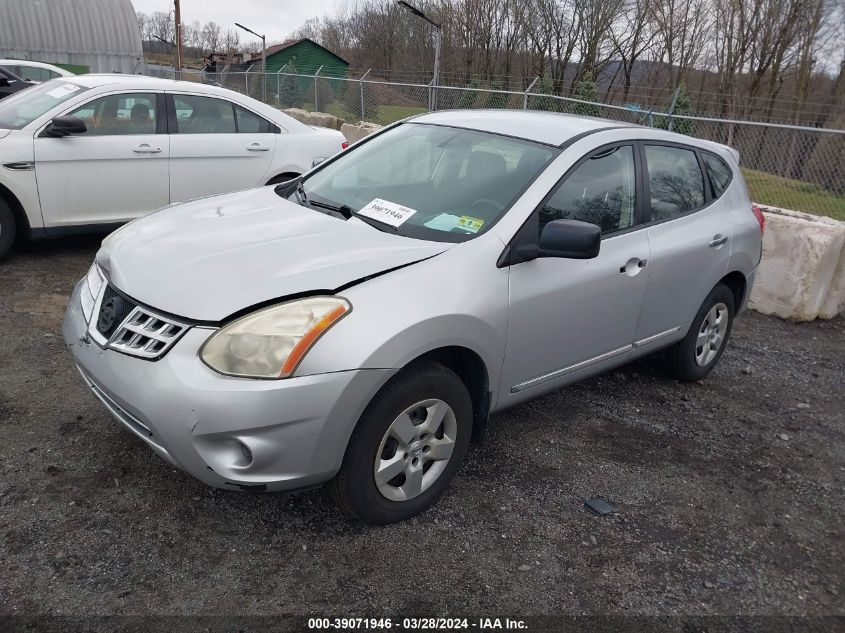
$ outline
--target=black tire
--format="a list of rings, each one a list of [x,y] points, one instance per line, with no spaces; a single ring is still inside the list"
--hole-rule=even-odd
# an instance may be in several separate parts
[[[280,184],[297,178],[301,174],[285,173],[274,177],[267,182],[267,186]]]
[[[5,201],[0,198],[0,258],[6,255],[11,248],[15,240],[16,234],[16,221],[11,209]]]
[[[703,303],[696,315],[685,338],[666,350],[664,358],[666,369],[669,375],[681,381],[690,382],[702,380],[711,372],[718,362],[726,347],[731,332],[735,314],[735,300],[732,290],[724,284],[720,283],[712,290]],[[697,347],[697,339],[705,325],[705,319],[712,308],[719,304],[723,304],[727,309],[727,328],[719,347],[712,359],[704,365],[700,365],[696,359]]]
[[[387,524],[407,519],[423,512],[436,502],[456,473],[467,451],[472,430],[472,405],[470,396],[463,382],[454,372],[435,362],[424,361],[415,364],[399,373],[373,398],[360,418],[348,445],[340,472],[330,484],[330,490],[343,511],[355,518],[373,524]],[[378,490],[374,475],[375,460],[383,439],[395,419],[407,408],[426,399],[439,399],[449,405],[454,413],[457,428],[454,449],[442,472],[430,486],[415,497],[402,501],[389,500]]]

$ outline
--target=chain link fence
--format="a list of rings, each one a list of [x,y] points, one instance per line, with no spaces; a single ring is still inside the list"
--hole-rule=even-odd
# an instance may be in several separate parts
[[[656,127],[729,145],[739,151],[743,170],[753,200],[757,203],[845,220],[845,130],[716,118],[650,110],[635,105],[593,102],[533,91],[536,80],[524,91],[502,90],[379,80],[366,75],[357,79],[286,73],[284,68],[277,73],[244,72],[211,74],[184,70],[181,79],[216,84],[245,94],[279,108],[296,108],[325,112],[351,123],[366,121],[386,125],[407,117],[434,110],[483,108],[545,111],[596,117],[622,122]],[[845,125],[845,115],[839,119]]]

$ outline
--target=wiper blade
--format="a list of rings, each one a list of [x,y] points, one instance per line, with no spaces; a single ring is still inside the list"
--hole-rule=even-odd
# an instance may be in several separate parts
[[[341,215],[345,219],[350,219],[354,214],[353,210],[348,205],[335,205],[313,200],[308,201],[307,198],[305,201],[308,205],[325,209]]]

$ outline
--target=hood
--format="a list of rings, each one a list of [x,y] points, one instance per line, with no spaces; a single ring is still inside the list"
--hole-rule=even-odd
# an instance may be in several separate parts
[[[219,321],[232,314],[254,305],[290,295],[315,291],[331,291],[362,278],[427,258],[449,249],[455,244],[422,241],[382,232],[354,218],[347,221],[292,203],[277,196],[271,186],[231,194],[211,197],[171,207],[126,225],[105,239],[96,259],[112,284],[131,297],[156,309],[193,320]]]

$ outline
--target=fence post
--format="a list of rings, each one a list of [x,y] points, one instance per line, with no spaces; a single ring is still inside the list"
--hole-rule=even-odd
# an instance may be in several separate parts
[[[434,78],[429,82],[428,86],[429,98],[429,102],[428,107],[429,111],[433,111],[434,97],[433,88],[434,82]]]
[[[282,104],[281,101],[280,78],[281,73],[286,70],[288,64],[286,62],[280,69],[277,73],[277,84],[276,99],[277,103],[281,108]]]
[[[314,76],[314,80],[315,102],[315,111],[319,111],[318,94],[318,77],[324,65],[321,65],[316,72]]]
[[[250,65],[244,74],[245,86],[245,93],[248,97],[249,96],[249,92],[248,75],[252,67],[252,65]]]
[[[366,73],[359,79],[360,95],[360,119],[362,122],[365,118],[366,109],[365,111],[364,79],[371,73],[371,68],[366,71]]]
[[[536,75],[534,79],[525,91],[524,96],[524,102],[523,109],[526,110],[528,109],[528,100],[529,94],[532,89],[539,79]]]
[[[680,89],[680,83],[676,88],[673,97],[669,110],[668,124],[667,128],[669,132],[673,131],[673,121],[672,116],[674,112]]]

